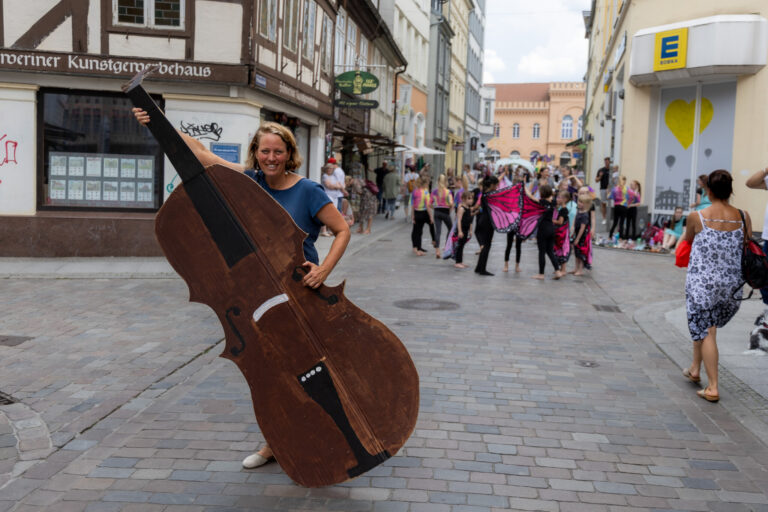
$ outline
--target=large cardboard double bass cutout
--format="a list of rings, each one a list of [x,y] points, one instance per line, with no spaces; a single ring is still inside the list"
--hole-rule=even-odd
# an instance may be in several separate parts
[[[364,473],[398,452],[410,435],[416,423],[419,399],[417,370],[402,342],[384,325],[351,303],[343,294],[343,285],[313,289],[302,285],[304,256],[302,246],[306,234],[296,226],[289,214],[250,177],[222,165],[203,167],[140,84],[147,71],[138,74],[124,89],[132,102],[150,115],[148,126],[180,175],[183,184],[175,189],[156,216],[155,227],[157,239],[171,265],[188,284],[191,301],[205,303],[215,311],[224,327],[226,342],[222,356],[236,362],[250,388],[256,419],[279,464],[296,483],[310,487],[335,484]]]

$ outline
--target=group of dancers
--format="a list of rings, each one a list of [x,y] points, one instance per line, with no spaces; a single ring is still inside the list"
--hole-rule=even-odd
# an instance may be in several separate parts
[[[566,169],[558,181],[552,178],[550,168],[544,167],[532,177],[523,167],[512,168],[506,166],[499,169],[497,175],[486,173],[473,188],[466,173],[462,175],[459,188],[452,190],[448,189],[445,175],[439,175],[436,188],[429,190],[429,176],[421,176],[411,195],[413,229],[412,234],[413,252],[420,257],[428,253],[421,245],[424,225],[428,225],[436,257],[455,260],[454,266],[459,269],[468,268],[464,261],[464,248],[474,233],[480,246],[475,272],[483,276],[493,276],[486,268],[495,231],[506,233],[507,239],[503,272],[508,272],[511,249],[515,245],[515,271],[519,273],[523,241],[535,236],[538,248],[538,273],[531,277],[544,280],[547,257],[554,268],[553,279],[559,279],[566,275],[566,265],[572,252],[575,257],[574,275],[583,275],[585,269],[591,269],[593,232],[595,224],[594,191]],[[443,224],[449,229],[442,251],[440,242]],[[451,221],[451,210],[455,211],[455,221]]]

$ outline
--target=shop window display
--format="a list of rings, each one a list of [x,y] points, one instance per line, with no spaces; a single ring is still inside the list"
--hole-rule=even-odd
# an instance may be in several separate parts
[[[158,145],[147,129],[132,120],[129,100],[121,95],[42,91],[43,139],[43,207],[59,207],[156,210],[160,205],[161,194],[159,188],[163,162]]]

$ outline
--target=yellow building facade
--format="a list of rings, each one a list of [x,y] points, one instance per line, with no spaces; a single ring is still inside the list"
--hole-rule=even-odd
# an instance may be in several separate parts
[[[488,142],[488,146],[499,158],[518,157],[525,159],[546,156],[549,161],[555,164],[572,165],[578,157],[567,144],[581,137],[582,118],[585,98],[585,84],[580,82],[556,82],[546,83],[487,84],[496,90],[494,137]]]
[[[464,129],[465,121],[466,90],[467,76],[467,57],[469,33],[469,13],[473,6],[472,0],[450,0],[449,22],[454,34],[451,44],[450,87],[449,104],[449,117],[448,124],[449,132],[446,150],[445,164],[446,168],[454,168],[460,171],[463,161],[465,144],[470,144],[465,139]]]
[[[611,157],[621,173],[643,185],[643,202],[656,217],[669,214],[677,205],[687,209],[694,198],[696,176],[720,169],[730,170],[734,178],[734,204],[750,212],[756,230],[762,229],[763,214],[768,197],[765,192],[749,190],[743,185],[750,174],[768,165],[768,116],[765,109],[768,104],[768,3],[745,0],[682,0],[675,2],[660,0],[629,1],[595,0],[591,11],[584,15],[590,45],[585,124],[587,170],[593,177],[605,157]]]

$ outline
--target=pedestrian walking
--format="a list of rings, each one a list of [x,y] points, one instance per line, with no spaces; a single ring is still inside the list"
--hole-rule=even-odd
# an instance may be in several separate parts
[[[388,162],[386,160],[381,163],[381,165],[374,170],[375,178],[375,182],[378,188],[377,199],[377,213],[383,213],[385,208],[385,203],[383,193],[383,184],[385,176],[388,174],[389,170],[388,166]]]
[[[441,230],[443,223],[447,228],[446,234],[450,237],[450,231],[452,227],[452,222],[450,212],[454,203],[452,192],[447,187],[447,179],[445,175],[441,174],[438,179],[438,186],[431,192],[434,212],[435,234],[435,238],[437,245],[437,253],[436,257],[440,257]]]
[[[336,166],[334,163],[328,163],[323,166],[321,178],[322,187],[330,201],[341,211],[342,200],[344,196],[346,187],[343,182],[338,182],[335,172]],[[327,230],[325,226],[323,226],[320,231],[320,236],[333,236]]]
[[[475,270],[475,273],[484,276],[491,276],[495,275],[487,271],[487,264],[494,232],[494,228],[490,216],[490,212],[486,198],[487,194],[495,190],[498,186],[499,181],[495,176],[489,175],[484,178],[482,184],[483,188],[480,200],[480,207],[477,216],[476,227],[475,231],[477,240],[481,247],[480,252]]]
[[[412,223],[413,225],[411,235],[413,251],[417,256],[423,256],[426,252],[421,245],[424,224],[428,225],[433,245],[438,251],[437,246],[436,247],[431,195],[429,189],[429,177],[423,176],[419,178],[416,187],[411,195],[412,213]]]
[[[373,216],[375,215],[378,202],[377,195],[374,191],[376,189],[374,183],[368,179],[368,173],[367,169],[362,169],[362,175],[354,177],[353,186],[354,191],[360,198],[360,203],[358,219],[358,227],[355,233],[370,235]]]
[[[602,224],[606,224],[608,196],[610,179],[610,169],[611,159],[608,157],[604,157],[604,167],[600,168],[596,173],[595,182],[599,183],[599,193],[600,205],[602,216]]]
[[[749,188],[754,189],[768,190],[768,168],[753,173],[747,180],[745,185]],[[764,219],[763,230],[761,236],[763,243],[763,249],[764,253],[768,254],[768,204],[766,204]],[[758,319],[758,323],[765,323],[768,318],[768,288],[760,289],[762,300],[765,307],[763,314]]]
[[[403,208],[405,215],[405,221],[413,220],[409,211],[409,205],[411,198],[411,196],[417,184],[419,176],[412,167],[406,167],[406,171],[403,178],[404,187],[405,189],[402,196]]]
[[[751,237],[751,220],[748,214],[730,205],[729,200],[732,194],[732,177],[728,171],[718,170],[709,175],[705,186],[712,205],[689,217],[683,239],[692,243],[685,288],[688,325],[693,342],[693,360],[691,365],[683,371],[684,376],[694,383],[701,382],[700,372],[702,361],[708,378],[707,386],[696,393],[701,397],[711,402],[719,401],[718,378],[718,351],[716,341],[717,328],[724,327],[738,311],[741,302],[733,296],[740,296],[743,283],[741,269],[741,259],[745,237]]]
[[[393,219],[396,207],[397,199],[401,185],[401,181],[398,172],[393,168],[388,168],[387,173],[384,177],[382,183],[382,196],[384,203],[385,219]]]

